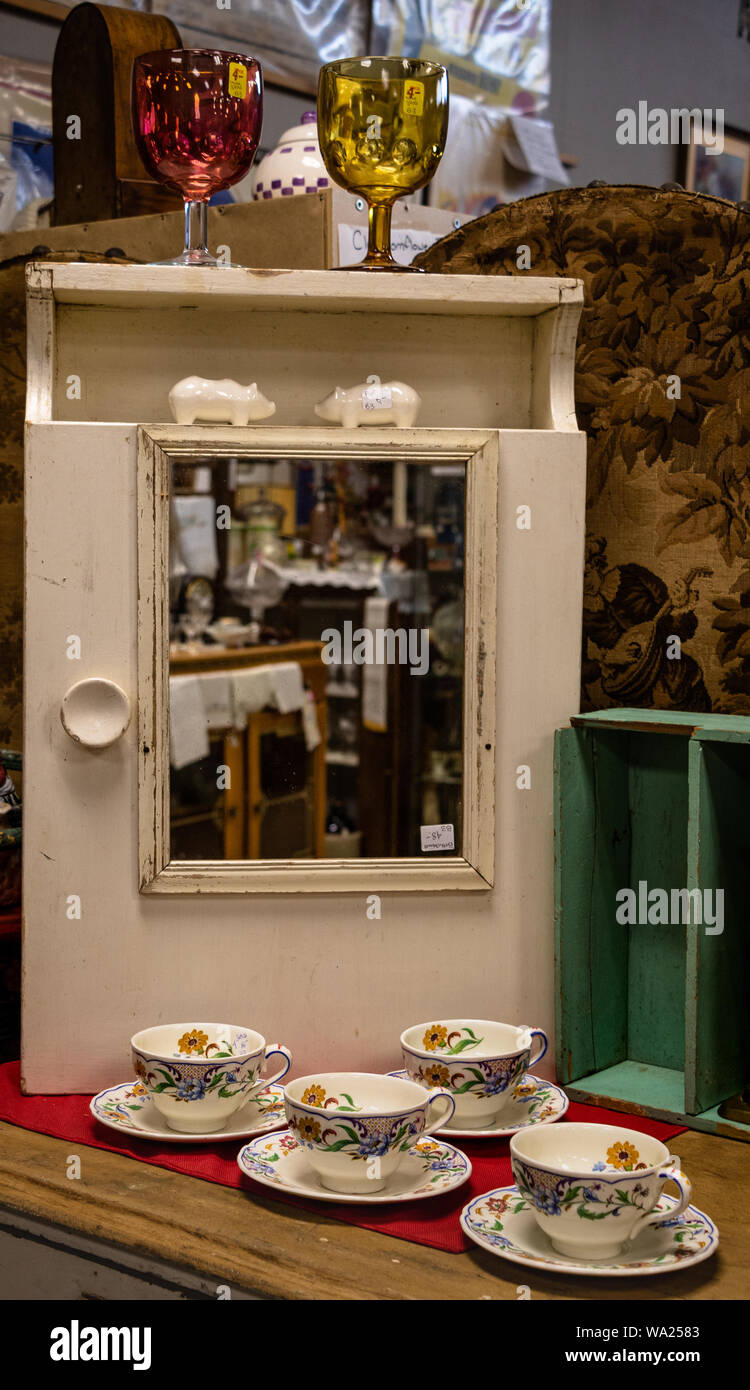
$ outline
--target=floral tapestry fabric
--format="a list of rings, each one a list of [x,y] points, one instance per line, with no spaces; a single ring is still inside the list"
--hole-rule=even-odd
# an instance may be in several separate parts
[[[454,232],[417,259],[426,270],[443,273],[563,275],[583,280],[585,300],[578,340],[575,389],[578,423],[587,435],[587,539],[583,627],[582,706],[584,710],[625,705],[750,714],[750,211],[740,205],[675,189],[603,186],[566,190],[504,206]]]

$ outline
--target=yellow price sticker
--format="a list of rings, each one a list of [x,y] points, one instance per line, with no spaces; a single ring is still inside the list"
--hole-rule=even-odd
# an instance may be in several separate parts
[[[404,93],[403,110],[405,115],[418,116],[423,114],[424,94],[424,87],[422,83],[415,81],[411,81],[406,84]]]
[[[235,62],[229,63],[229,76],[228,89],[229,95],[236,98],[243,99],[247,96],[247,90],[248,86],[247,77],[247,69],[245,65]]]

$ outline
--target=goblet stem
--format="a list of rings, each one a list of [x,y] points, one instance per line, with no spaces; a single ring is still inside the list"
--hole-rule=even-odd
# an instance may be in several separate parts
[[[208,204],[203,201],[194,201],[185,199],[185,245],[181,259],[181,263],[193,265],[217,265],[216,259],[207,251],[207,216]]]
[[[207,203],[185,200],[185,253],[207,252]]]
[[[368,249],[365,259],[359,264],[346,268],[365,270],[385,270],[399,272],[421,272],[421,267],[400,264],[391,255],[391,227],[393,204],[368,204]]]
[[[391,254],[391,236],[392,204],[384,205],[372,205],[368,205],[368,248],[365,264],[387,268],[394,268],[396,264]]]

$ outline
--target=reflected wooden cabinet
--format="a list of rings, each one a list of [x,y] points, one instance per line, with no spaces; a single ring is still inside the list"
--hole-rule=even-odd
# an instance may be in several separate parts
[[[170,648],[170,669],[175,675],[194,675],[241,670],[291,661],[299,663],[305,688],[312,693],[321,741],[315,749],[308,751],[300,712],[265,710],[249,714],[245,728],[212,731],[210,759],[170,772],[171,853],[173,860],[218,859],[239,860],[276,857],[283,842],[292,858],[323,857],[324,850],[326,795],[325,749],[327,724],[326,669],[321,660],[322,643],[314,640],[240,649],[207,646],[201,653]],[[218,792],[214,770],[221,765],[228,771],[222,789]]]

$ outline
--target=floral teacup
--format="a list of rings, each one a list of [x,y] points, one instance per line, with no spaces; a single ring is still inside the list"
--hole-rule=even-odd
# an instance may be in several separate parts
[[[575,1258],[607,1260],[613,1258],[648,1225],[672,1224],[691,1202],[692,1190],[688,1178],[680,1171],[679,1162],[659,1140],[640,1132],[603,1124],[566,1122],[517,1132],[510,1141],[511,1166],[520,1194],[530,1202],[537,1223],[560,1253]],[[667,1212],[654,1212],[666,1180],[674,1181],[681,1195],[678,1205]]]
[[[293,1080],[285,1088],[285,1109],[289,1125],[324,1187],[337,1192],[356,1194],[380,1191],[419,1138],[443,1127],[453,1112],[453,1099],[447,1091],[438,1088],[427,1094],[423,1087],[403,1079],[369,1073],[323,1073]]]
[[[132,1060],[136,1076],[171,1129],[186,1133],[207,1133],[220,1130],[232,1114],[254,1095],[286,1074],[291,1064],[291,1054],[285,1046],[266,1043],[260,1034],[248,1028],[216,1023],[181,1023],[156,1026],[139,1031],[131,1039]],[[282,1057],[282,1065],[268,1075],[260,1074],[265,1061],[275,1053]]]
[[[443,1086],[448,1088],[455,1101],[454,1128],[461,1129],[489,1127],[513,1096],[526,1073],[547,1051],[547,1036],[541,1029],[476,1019],[444,1019],[434,1022],[411,1026],[400,1036],[403,1063],[411,1080],[426,1087]],[[531,1057],[534,1036],[541,1040],[539,1050]]]

